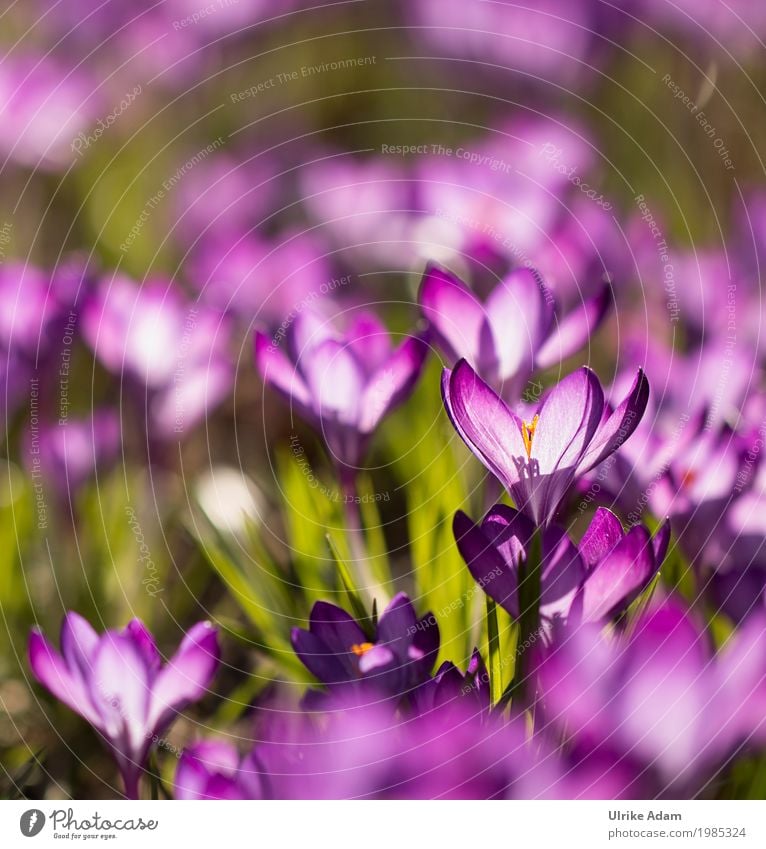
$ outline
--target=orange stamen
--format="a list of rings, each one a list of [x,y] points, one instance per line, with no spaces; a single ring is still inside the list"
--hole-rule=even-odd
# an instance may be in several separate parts
[[[522,436],[528,460],[531,457],[532,441],[538,423],[539,415],[536,414],[533,418],[531,423],[522,422]]]
[[[361,657],[373,648],[374,644],[370,642],[365,642],[360,644],[354,644],[351,646],[351,650],[356,656]]]

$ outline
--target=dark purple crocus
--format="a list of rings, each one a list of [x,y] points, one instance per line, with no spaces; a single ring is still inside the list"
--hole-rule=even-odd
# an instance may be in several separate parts
[[[255,337],[255,361],[264,382],[284,396],[301,416],[321,430],[331,455],[342,468],[353,469],[359,465],[374,431],[383,418],[410,394],[421,372],[428,349],[424,339],[418,336],[409,337],[395,350],[388,332],[373,314],[366,312],[357,313],[342,334],[335,331],[328,321],[308,310],[299,314],[286,330],[270,338],[258,331]]]
[[[583,346],[601,323],[611,302],[611,293],[608,286],[576,310],[561,319],[556,319],[554,295],[546,288],[538,274],[529,268],[517,268],[499,282],[483,303],[459,278],[443,268],[430,264],[423,275],[419,297],[421,308],[430,325],[433,336],[452,365],[461,358],[468,361],[481,377],[505,398],[516,401],[534,370],[554,366]]]
[[[488,671],[479,650],[475,647],[464,674],[453,661],[445,661],[438,669],[416,692],[413,699],[417,712],[421,714],[431,711],[457,705],[467,711],[472,707],[476,714],[488,715],[491,705]]]
[[[655,783],[651,794],[675,797],[699,792],[731,753],[741,745],[763,744],[766,728],[766,615],[753,617],[731,637],[722,650],[714,654],[699,623],[680,601],[672,598],[656,601],[636,623],[626,640],[607,636],[598,627],[586,626],[564,634],[550,649],[539,668],[540,703],[548,723],[565,732],[570,744],[582,755],[597,753],[622,763],[639,765],[636,773]]]
[[[327,602],[316,602],[311,612],[308,630],[294,628],[291,635],[292,644],[301,661],[320,682],[330,687],[364,684],[373,686],[376,690],[392,696],[402,696],[412,691],[426,680],[432,668],[439,650],[439,628],[432,613],[418,618],[408,597],[403,593],[398,593],[379,617],[374,634],[367,634],[356,620],[344,610]]]
[[[600,622],[624,610],[648,585],[657,573],[664,559],[669,539],[669,526],[666,522],[652,539],[644,526],[634,526],[626,533],[617,517],[605,508],[598,508],[579,545],[575,544],[564,530],[552,524],[542,532],[540,613],[545,623],[555,620]],[[515,618],[519,618],[519,572],[522,561],[527,559],[535,530],[534,524],[523,514],[505,505],[495,505],[478,526],[460,510],[454,517],[454,532],[458,547],[471,573],[486,593]]]
[[[442,382],[443,400],[453,425],[469,448],[511,493],[518,509],[539,526],[551,521],[567,491],[576,479],[614,453],[634,431],[645,411],[649,392],[647,380],[640,368],[629,393],[613,412],[605,402],[603,390],[595,374],[586,367],[578,369],[552,388],[529,420],[523,420],[482,380],[465,360],[461,360],[452,371],[445,369]]]
[[[187,632],[177,652],[164,664],[152,636],[140,620],[134,619],[121,631],[109,630],[100,635],[78,614],[69,612],[62,625],[59,654],[39,631],[33,629],[28,644],[29,662],[34,675],[53,695],[89,722],[103,737],[117,762],[129,797],[138,798],[140,777],[152,745],[169,726],[178,712],[205,694],[219,663],[218,631],[208,622],[200,622]]]
[[[227,800],[260,799],[265,798],[261,775],[252,752],[242,759],[233,745],[217,740],[208,740],[199,742],[185,749],[179,761],[174,781],[175,799],[198,801],[206,799]]]

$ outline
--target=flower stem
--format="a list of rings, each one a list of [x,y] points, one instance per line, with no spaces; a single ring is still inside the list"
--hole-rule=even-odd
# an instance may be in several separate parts
[[[493,706],[499,703],[503,693],[502,682],[502,666],[500,654],[500,643],[498,621],[496,604],[490,597],[486,595],[486,610],[489,668],[490,701]]]
[[[365,540],[362,517],[356,484],[356,476],[352,473],[341,471],[340,478],[348,545],[358,587],[366,592],[373,599],[382,594],[382,590],[372,573]]]
[[[527,558],[519,564],[518,592],[520,615],[518,640],[516,650],[516,664],[514,678],[514,688],[525,700],[530,701],[531,682],[529,678],[529,649],[538,640],[540,625],[541,563],[542,559],[541,530],[537,527],[530,542]]]

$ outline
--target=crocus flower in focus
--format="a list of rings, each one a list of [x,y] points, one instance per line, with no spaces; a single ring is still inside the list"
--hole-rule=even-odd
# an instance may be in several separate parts
[[[625,609],[646,588],[661,567],[669,540],[669,526],[666,522],[652,540],[644,526],[634,526],[626,534],[618,518],[606,508],[598,508],[579,545],[575,545],[563,529],[549,525],[542,534],[542,545],[540,613],[544,620],[550,622],[557,618],[569,621],[602,621]],[[519,566],[528,556],[536,526],[525,516],[507,505],[495,505],[478,526],[460,511],[455,515],[454,530],[457,545],[473,576],[488,595],[515,618],[519,618]]]
[[[398,593],[379,617],[374,635],[367,635],[356,620],[340,607],[324,602],[316,602],[311,612],[308,631],[294,627],[291,637],[293,646],[300,659],[313,675],[329,687],[363,683],[392,696],[404,696],[426,680],[436,659],[439,647],[439,630],[432,613],[418,618],[408,597],[403,593]]]
[[[657,781],[651,795],[669,795],[673,798],[698,792],[737,746],[763,742],[766,704],[766,616],[751,618],[715,656],[710,650],[705,632],[681,602],[673,598],[657,601],[636,623],[627,640],[609,638],[594,626],[583,626],[553,645],[539,667],[541,701],[548,721],[565,730],[571,745],[582,753],[610,754],[623,763],[637,762],[643,775]]]
[[[648,382],[640,369],[629,393],[613,412],[605,402],[603,390],[595,374],[588,368],[580,368],[552,388],[529,421],[523,421],[475,372],[465,360],[461,360],[452,371],[445,369],[442,382],[443,400],[453,425],[468,447],[510,492],[518,509],[539,526],[550,522],[569,488],[577,478],[614,453],[634,431],[644,413],[648,399]]]
[[[603,320],[611,300],[610,288],[606,285],[597,296],[586,301],[582,307],[560,320],[556,320],[553,296],[545,287],[536,272],[527,268],[517,268],[500,281],[483,304],[458,277],[431,263],[424,273],[419,296],[421,308],[440,347],[451,364],[465,358],[482,378],[505,398],[517,400],[533,371],[555,365],[584,345]]]
[[[235,747],[222,741],[210,740],[199,742],[185,749],[179,761],[174,782],[174,798],[184,800],[201,800],[205,799],[228,800],[257,799],[264,798],[264,790],[258,768],[252,756],[248,755],[241,759]]]
[[[417,336],[408,337],[398,348],[393,350],[389,333],[375,316],[367,312],[357,313],[343,334],[337,333],[328,322],[311,312],[306,311],[299,314],[286,330],[286,351],[280,347],[281,337],[270,338],[258,331],[255,337],[255,361],[264,382],[284,396],[302,417],[320,429],[332,456],[342,469],[352,469],[359,465],[374,431],[383,418],[410,394],[421,372],[428,349],[424,340]]]
[[[206,693],[219,662],[217,631],[207,622],[200,622],[187,632],[177,652],[163,665],[153,637],[139,620],[134,619],[121,631],[107,631],[100,635],[78,614],[69,612],[62,623],[60,654],[37,629],[31,632],[28,645],[29,662],[34,675],[53,695],[85,719],[102,735],[116,760],[129,797],[138,798],[140,776],[152,745],[171,723],[177,713]]]

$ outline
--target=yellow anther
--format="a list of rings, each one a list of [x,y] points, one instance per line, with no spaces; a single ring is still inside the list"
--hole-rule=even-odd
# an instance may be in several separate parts
[[[370,642],[365,642],[360,644],[354,644],[351,646],[351,650],[356,656],[361,657],[373,648],[374,644]]]
[[[533,418],[531,423],[522,422],[522,436],[528,460],[531,455],[533,437],[538,423],[539,415],[536,414]]]

